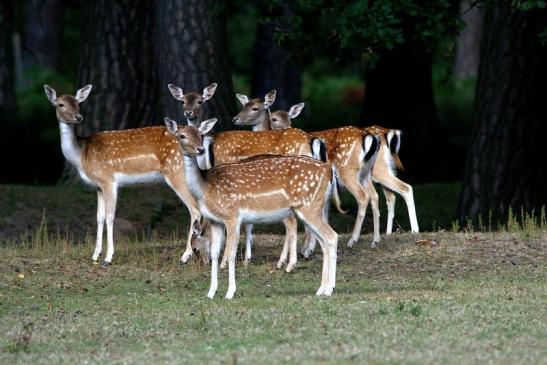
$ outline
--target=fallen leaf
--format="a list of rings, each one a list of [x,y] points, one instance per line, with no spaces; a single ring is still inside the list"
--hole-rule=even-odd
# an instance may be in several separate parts
[[[417,245],[423,246],[426,247],[435,247],[439,245],[437,242],[429,240],[418,240],[414,243]]]
[[[17,275],[19,277],[17,278],[24,279],[25,277],[25,275],[21,273]]]

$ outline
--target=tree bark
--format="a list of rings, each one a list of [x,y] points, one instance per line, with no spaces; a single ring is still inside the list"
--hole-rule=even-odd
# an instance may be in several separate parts
[[[465,25],[457,37],[454,76],[459,79],[464,79],[477,76],[480,58],[480,45],[483,29],[483,13],[481,8],[475,1],[467,0],[460,0],[460,12],[461,18]]]
[[[14,70],[13,53],[12,36],[13,26],[12,22],[13,14],[12,3],[9,1],[0,1],[0,115],[2,114],[11,112],[15,107],[14,84]]]
[[[153,35],[150,30],[154,28],[154,13],[149,1],[145,0],[95,0],[87,2],[85,11],[86,17],[85,38],[78,74],[78,88],[92,83],[93,87],[90,97],[82,105],[83,122],[77,129],[78,136],[87,136],[98,131],[133,128],[162,123],[156,110],[157,90],[157,73],[155,72]],[[67,162],[61,182],[77,182],[75,171]]]
[[[547,23],[547,10],[537,10],[520,11],[511,6],[512,0],[491,2],[486,11],[485,30],[481,48],[481,59],[477,86],[473,135],[468,157],[459,210],[459,220],[471,219],[476,220],[480,216],[485,220],[491,213],[495,220],[505,217],[510,207],[518,214],[522,207],[527,211],[547,204],[547,170],[541,156],[545,155],[544,138],[547,134],[547,128],[544,97],[547,93],[547,46],[541,43],[539,35]]]
[[[401,156],[409,179],[429,180],[436,179],[440,176],[449,179],[457,175],[458,167],[446,135],[439,124],[433,92],[431,59],[419,45],[403,45],[388,53],[381,55],[374,68],[368,70],[365,74],[365,95],[363,106],[362,124],[365,126],[375,124],[402,130],[404,134],[401,146]]]
[[[84,135],[103,130],[124,129],[145,126],[162,122],[153,118],[157,115],[155,108],[157,77],[154,66],[154,56],[153,39],[149,31],[154,26],[154,15],[148,1],[118,0],[114,1],[104,0],[86,2],[87,37],[82,52],[78,80],[78,88],[93,83],[93,89],[89,98],[83,105],[85,120],[79,132]]]
[[[60,0],[29,0],[25,10],[25,30],[23,60],[26,68],[36,65],[51,69],[58,70],[61,64],[62,60],[63,30],[63,16],[64,6]]]
[[[163,107],[164,115],[173,118],[178,121],[184,121],[183,110],[179,102],[174,99],[168,91],[167,84],[172,83],[182,88],[186,92],[195,91],[200,92],[208,85],[215,82],[219,85],[213,98],[205,103],[205,118],[215,117],[219,120],[214,129],[221,130],[233,129],[231,120],[237,112],[230,69],[226,52],[227,42],[227,31],[225,5],[223,1],[203,0],[166,0],[156,2],[157,23],[156,28],[156,41],[159,76],[159,94]]]
[[[253,69],[251,91],[252,97],[256,97],[263,98],[266,93],[273,89],[277,91],[274,110],[289,110],[292,105],[301,102],[302,72],[300,68],[295,62],[290,59],[288,54],[283,48],[279,47],[275,39],[275,32],[288,26],[281,22],[290,16],[290,10],[285,6],[280,6],[271,13],[271,9],[269,15],[273,20],[257,24],[256,37],[253,53]]]

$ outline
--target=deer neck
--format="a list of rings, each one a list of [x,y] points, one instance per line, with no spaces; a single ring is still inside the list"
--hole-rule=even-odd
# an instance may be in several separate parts
[[[203,118],[201,113],[200,115],[192,119],[186,118],[187,120],[187,124],[190,126],[197,128],[199,128],[199,127],[201,123]]]
[[[198,202],[203,199],[204,191],[206,186],[206,182],[198,165],[196,157],[191,157],[183,154],[184,167],[186,184],[190,191],[192,195]]]
[[[266,131],[271,129],[267,110],[264,110],[264,111],[261,116],[258,123],[253,125],[252,130],[255,131]]]
[[[59,120],[61,140],[61,146],[63,154],[67,160],[67,161],[80,170],[82,167],[82,148],[79,143],[74,129],[74,125],[70,125]]]

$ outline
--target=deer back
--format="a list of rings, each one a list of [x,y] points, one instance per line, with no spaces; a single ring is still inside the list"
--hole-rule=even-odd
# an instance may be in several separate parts
[[[210,158],[214,160],[213,165],[219,165],[237,162],[250,157],[258,155],[270,154],[275,155],[298,155],[313,156],[313,151],[314,137],[300,129],[290,128],[289,129],[272,131],[229,131],[218,134],[214,140]]]

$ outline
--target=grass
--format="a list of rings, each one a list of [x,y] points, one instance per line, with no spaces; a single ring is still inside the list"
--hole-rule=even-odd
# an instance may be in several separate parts
[[[256,235],[253,262],[246,268],[237,261],[237,295],[231,302],[222,298],[227,288],[227,272],[221,270],[219,292],[212,302],[205,297],[209,283],[209,270],[196,260],[182,267],[176,264],[184,248],[172,222],[184,210],[171,201],[168,193],[160,189],[133,199],[138,189],[124,191],[120,200],[120,214],[137,230],[156,222],[151,234],[117,231],[116,253],[113,266],[105,270],[91,263],[93,227],[93,194],[84,190],[49,189],[4,186],[1,197],[0,216],[3,228],[9,216],[24,217],[30,227],[25,236],[3,239],[0,253],[0,363],[207,363],[218,364],[291,363],[324,364],[355,363],[496,363],[519,364],[543,363],[547,361],[546,253],[547,231],[544,227],[488,233],[438,231],[414,236],[404,232],[383,238],[380,249],[370,250],[371,234],[365,234],[355,248],[346,248],[345,218],[335,219],[335,227],[341,232],[336,290],[332,298],[316,298],[314,294],[320,282],[321,256],[318,252],[312,260],[300,260],[295,271],[290,274],[274,269],[283,242],[273,226]],[[417,238],[437,241],[439,246],[426,247],[413,244]],[[55,229],[53,222],[63,222],[77,230]],[[15,225],[7,229],[11,235],[17,232]]]

